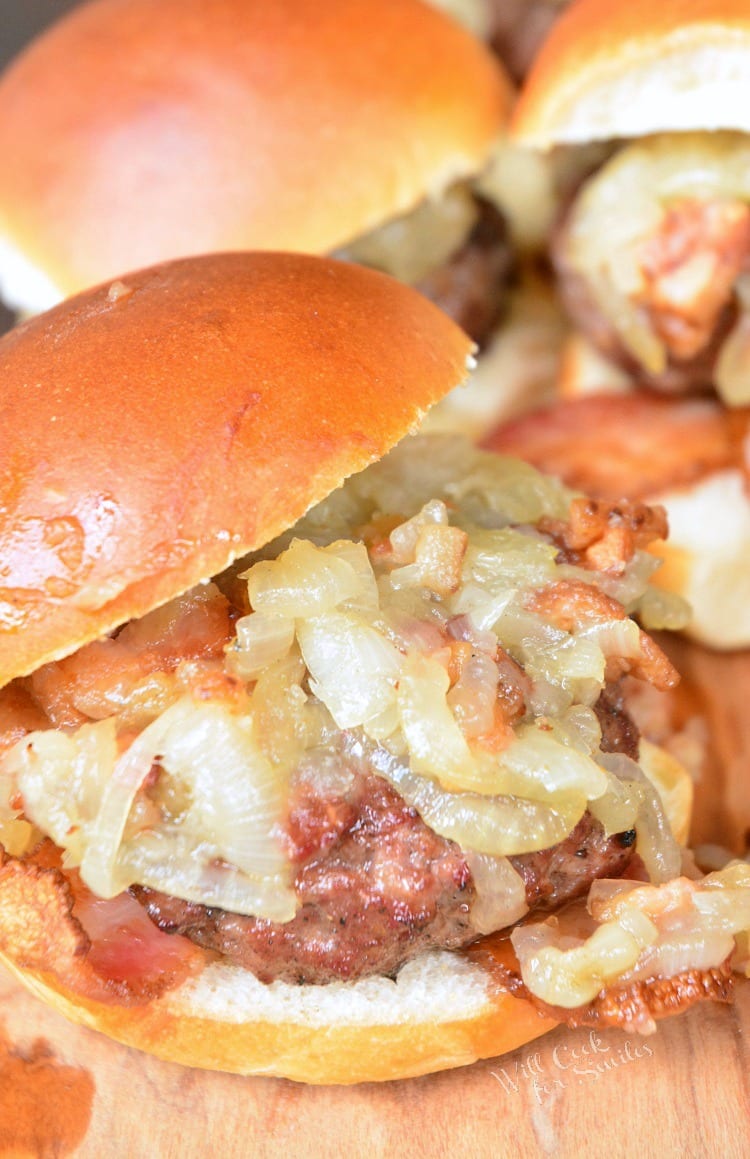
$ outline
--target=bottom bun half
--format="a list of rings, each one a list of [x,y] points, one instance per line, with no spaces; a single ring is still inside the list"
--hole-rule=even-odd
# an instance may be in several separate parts
[[[519,968],[508,937],[501,932],[479,940],[463,952],[430,951],[403,966],[396,979],[374,976],[351,982],[310,985],[260,982],[250,971],[218,961],[195,947],[189,976],[178,985],[145,999],[125,992],[95,974],[68,896],[53,871],[4,856],[0,865],[0,961],[30,991],[68,1019],[164,1060],[194,1067],[240,1074],[287,1078],[311,1084],[349,1084],[416,1077],[503,1055],[559,1026],[558,1020],[541,1013],[532,1003],[503,989],[503,979]],[[641,741],[640,764],[659,791],[673,834],[682,844],[687,840],[692,804],[692,783],[684,767],[662,747]],[[172,985],[165,962],[164,985]]]
[[[219,965],[208,966],[200,976],[142,1007],[121,1007],[75,993],[50,973],[22,968],[3,953],[0,959],[27,988],[67,1018],[162,1059],[184,1065],[239,1074],[283,1077],[311,1084],[348,1084],[415,1077],[507,1053],[553,1028],[558,1023],[538,1013],[529,1002],[498,990],[484,967],[450,953],[431,953],[404,967],[396,982],[382,977],[318,987],[275,983],[266,987],[245,970]]]

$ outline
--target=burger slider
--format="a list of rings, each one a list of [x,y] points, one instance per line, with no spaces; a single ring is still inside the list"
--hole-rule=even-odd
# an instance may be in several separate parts
[[[36,312],[81,289],[140,266],[192,254],[261,248],[323,253],[350,246],[351,256],[422,287],[482,340],[497,320],[510,261],[501,214],[475,196],[472,183],[505,125],[512,96],[511,85],[484,47],[452,21],[419,0],[280,0],[272,4],[249,0],[96,0],[67,14],[21,54],[0,80],[0,149],[5,160],[0,178],[1,277],[6,300],[23,311]]]
[[[0,957],[34,992],[66,1015],[128,1044],[188,1065],[319,1082],[355,1082],[422,1074],[508,1051],[562,1021],[653,1032],[657,1018],[703,999],[729,1000],[750,916],[750,868],[741,862],[699,879],[680,849],[689,822],[690,782],[667,754],[640,739],[623,694],[625,677],[669,690],[678,674],[642,626],[679,622],[680,609],[648,583],[656,562],[646,546],[665,534],[663,512],[640,505],[593,503],[520,462],[476,451],[457,436],[405,438],[432,404],[466,375],[472,344],[446,316],[406,286],[356,265],[308,256],[244,253],[166,262],[84,293],[17,327],[0,342],[3,525],[0,636]]]
[[[750,9],[732,0],[667,0],[657,5],[607,0],[577,0],[557,21],[537,58],[517,105],[511,134],[518,144],[546,151],[561,147],[585,153],[592,144],[603,146],[606,156],[576,190],[553,235],[552,251],[563,299],[574,323],[598,349],[642,383],[667,392],[715,389],[727,406],[750,403],[750,288],[747,271],[750,254],[750,139],[748,65],[750,57]]]
[[[420,0],[284,0],[271,4],[256,0],[95,0],[74,10],[37,40],[9,67],[0,83],[0,285],[7,301],[24,313],[46,308],[65,296],[133,268],[191,254],[247,249],[284,249],[343,257],[379,269],[417,287],[453,317],[482,348],[474,382],[447,405],[447,423],[473,435],[552,388],[556,366],[548,352],[559,347],[562,330],[548,291],[527,283],[515,288],[514,252],[549,214],[545,169],[531,153],[508,152],[504,137],[514,91],[501,65],[484,46],[451,19]],[[504,160],[483,185],[497,154]],[[521,181],[522,164],[532,171]]]

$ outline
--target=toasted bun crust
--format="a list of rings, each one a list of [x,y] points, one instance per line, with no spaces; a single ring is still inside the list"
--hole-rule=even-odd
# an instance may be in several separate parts
[[[377,459],[418,423],[428,408],[466,375],[471,342],[445,315],[413,291],[380,274],[322,258],[274,254],[213,256],[164,264],[88,292],[15,329],[0,342],[0,457],[4,465],[0,485],[2,578],[0,592],[0,685],[78,647],[224,569],[233,559],[280,533],[351,474]]]
[[[601,0],[578,0],[560,17],[543,46],[530,73],[515,112],[511,133],[522,143],[544,149],[560,143],[578,143],[615,137],[631,137],[665,130],[726,129],[750,130],[750,8],[744,0]]]
[[[375,977],[323,986],[260,983],[249,971],[215,962],[197,948],[188,980],[165,992],[157,975],[158,992],[130,999],[119,984],[100,978],[89,963],[87,938],[70,910],[71,902],[59,874],[0,855],[0,959],[31,991],[68,1018],[159,1057],[187,1065],[246,1074],[267,1074],[313,1083],[349,1083],[409,1077],[461,1065],[509,1051],[552,1028],[556,1022],[539,1014],[529,1001],[513,998],[497,985],[505,966],[518,967],[508,939],[498,934],[464,953],[430,953],[404,966],[396,981]]]
[[[411,207],[452,180],[478,171],[506,121],[512,88],[487,50],[454,22],[419,0],[126,0],[96,0],[75,10],[32,45],[7,72],[0,85],[0,237],[48,279],[47,293],[68,294],[140,266],[197,253],[260,248],[325,253]]]

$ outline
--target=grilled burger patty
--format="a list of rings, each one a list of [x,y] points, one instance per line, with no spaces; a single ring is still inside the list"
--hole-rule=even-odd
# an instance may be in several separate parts
[[[234,914],[136,886],[131,889],[160,930],[180,934],[256,974],[263,981],[314,983],[353,979],[372,974],[393,975],[404,962],[430,949],[458,949],[480,936],[470,913],[477,894],[465,855],[456,844],[434,833],[384,779],[342,754],[305,762],[294,775],[284,836],[288,854],[295,867],[295,887],[300,904],[296,916],[286,924]],[[509,858],[524,884],[529,908],[552,908],[586,893],[593,879],[620,876],[632,860],[635,836],[632,832],[606,837],[600,824],[587,812],[565,841],[549,849]],[[638,734],[614,691],[609,691],[599,699],[598,714],[603,724],[603,749],[631,753]]]

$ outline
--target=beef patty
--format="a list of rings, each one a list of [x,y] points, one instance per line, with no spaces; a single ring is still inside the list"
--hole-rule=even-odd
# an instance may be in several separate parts
[[[406,961],[430,949],[458,949],[480,937],[470,918],[476,891],[464,854],[456,844],[434,833],[383,778],[342,754],[304,762],[293,778],[284,841],[294,867],[299,909],[290,923],[276,923],[170,897],[144,887],[134,887],[132,891],[161,930],[178,933],[255,973],[261,980],[313,983],[356,979],[370,974],[391,975]],[[606,837],[599,823],[587,812],[567,839],[553,848],[510,858],[525,884],[528,906],[551,908],[586,893],[595,878],[621,876],[631,859],[635,835],[631,832]],[[618,723],[605,743],[622,751],[631,747],[634,727],[623,728],[624,709],[611,703],[608,711]]]
[[[475,196],[478,212],[478,218],[467,239],[446,263],[418,282],[415,288],[449,315],[481,348],[485,346],[502,317],[507,300],[507,292],[513,265],[512,253],[505,221],[499,210],[487,200]]]

